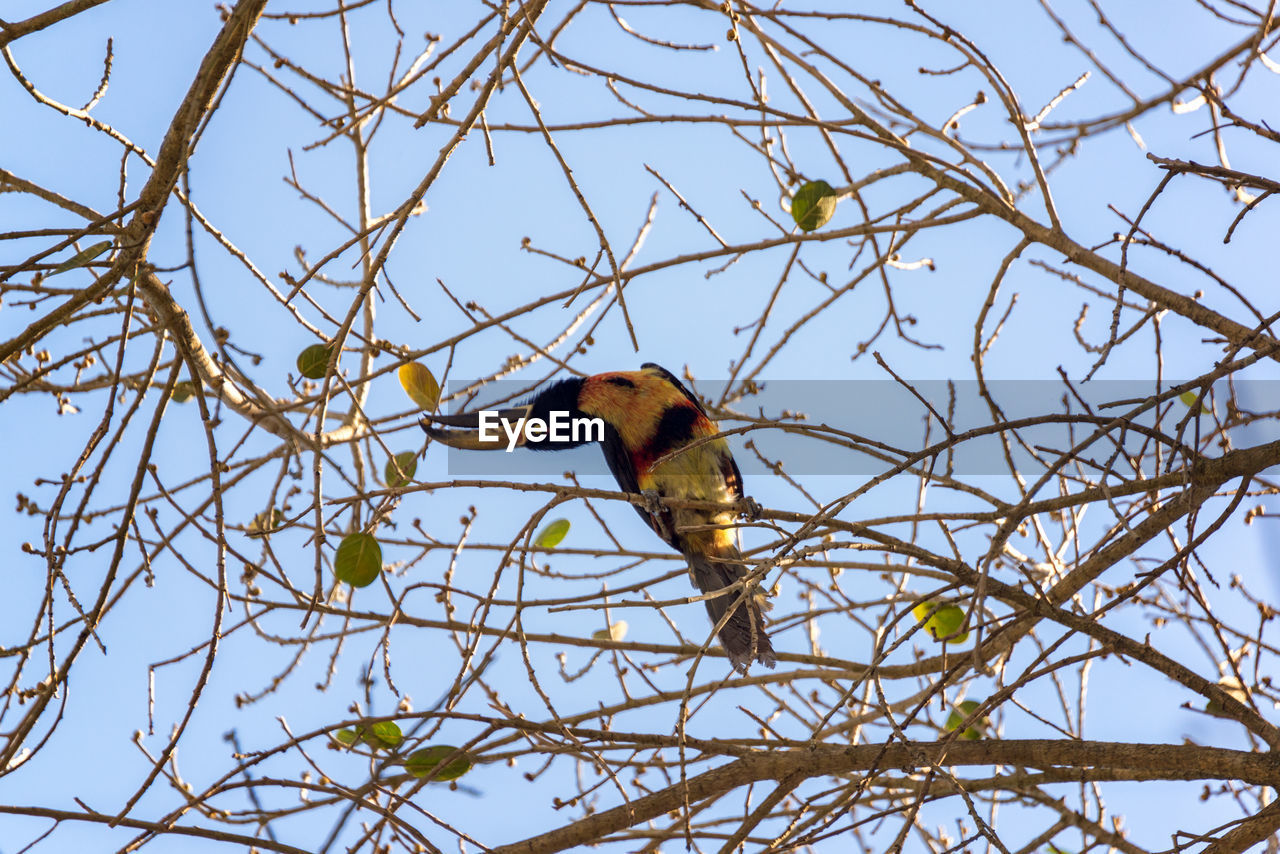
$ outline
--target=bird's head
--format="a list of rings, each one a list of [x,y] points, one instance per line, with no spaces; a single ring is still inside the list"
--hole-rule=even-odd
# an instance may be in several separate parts
[[[500,409],[481,410],[453,415],[429,414],[422,417],[419,422],[423,430],[434,440],[452,447],[474,450],[494,450],[509,449],[512,445],[544,450],[558,450],[584,444],[585,440],[575,441],[555,441],[550,438],[530,439],[523,431],[513,440],[507,431],[516,430],[537,418],[547,424],[558,413],[566,413],[568,418],[584,417],[578,406],[578,399],[585,380],[580,377],[557,382],[548,387],[524,404]]]
[[[664,418],[669,419],[673,411],[690,419],[706,418],[701,408],[676,377],[656,364],[647,363],[638,371],[611,372],[559,381],[546,388],[524,404],[499,410],[483,410],[455,415],[426,415],[419,422],[432,439],[453,447],[482,450],[510,448],[508,433],[496,425],[505,420],[513,429],[521,420],[551,424],[554,420],[601,419],[609,430],[615,431],[626,448],[640,447],[657,433]],[[599,431],[583,430],[540,437],[522,432],[513,444],[537,450],[560,450],[598,440]]]

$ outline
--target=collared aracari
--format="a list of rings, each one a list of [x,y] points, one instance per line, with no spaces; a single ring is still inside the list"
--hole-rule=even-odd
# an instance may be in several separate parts
[[[645,363],[639,371],[614,372],[563,380],[550,386],[523,405],[498,412],[498,417],[514,425],[522,418],[552,423],[552,413],[568,413],[568,418],[599,418],[605,425],[602,447],[608,466],[623,491],[655,499],[635,507],[648,526],[686,558],[694,585],[705,594],[720,591],[747,575],[736,541],[732,511],[668,507],[660,498],[726,503],[743,499],[742,478],[726,442],[699,402],[674,375],[654,363]],[[773,668],[777,660],[765,627],[758,587],[744,592],[741,586],[705,600],[707,611],[734,668],[744,672],[752,659]],[[478,413],[449,416],[431,415],[420,420],[423,428],[433,439],[458,448],[490,449],[507,447],[506,437],[485,441],[476,431],[481,419]],[[585,438],[528,437],[520,430],[521,445],[536,450],[559,450],[585,444]]]

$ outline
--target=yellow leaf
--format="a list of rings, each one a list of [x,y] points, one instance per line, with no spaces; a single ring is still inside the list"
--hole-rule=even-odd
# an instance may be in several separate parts
[[[1249,692],[1241,682],[1233,676],[1227,676],[1219,680],[1218,685],[1227,695],[1243,704],[1248,705]],[[1221,717],[1232,717],[1216,699],[1209,699],[1206,704],[1205,711],[1210,714]]]
[[[401,384],[410,398],[423,410],[430,411],[435,409],[439,401],[440,391],[438,383],[428,368],[416,362],[411,362],[400,366],[398,373]]]
[[[628,625],[626,621],[619,620],[610,625],[608,629],[601,629],[593,632],[592,638],[599,640],[608,640],[618,642],[622,641],[625,637],[628,629]]]
[[[1196,409],[1197,403],[1200,398],[1199,394],[1191,389],[1179,395],[1179,400],[1185,404],[1188,408]],[[1213,415],[1212,411],[1202,402],[1198,409],[1205,414]]]

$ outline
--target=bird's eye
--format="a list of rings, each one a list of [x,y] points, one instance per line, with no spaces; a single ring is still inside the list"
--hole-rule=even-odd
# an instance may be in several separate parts
[[[627,378],[619,376],[606,377],[606,382],[622,387],[631,388],[636,388],[635,383],[631,380]]]

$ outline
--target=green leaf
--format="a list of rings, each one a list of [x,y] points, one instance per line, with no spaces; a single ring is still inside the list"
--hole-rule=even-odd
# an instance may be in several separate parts
[[[800,187],[793,196],[790,204],[792,217],[802,231],[811,232],[825,225],[834,216],[837,200],[837,195],[831,186],[824,180],[808,181]]]
[[[298,354],[296,364],[300,374],[306,378],[315,380],[323,379],[326,374],[331,352],[331,345],[313,344],[305,348]]]
[[[278,509],[273,508],[269,511],[266,511],[256,514],[246,529],[246,534],[254,538],[261,537],[273,532],[284,520],[284,514]]]
[[[361,734],[365,741],[375,748],[393,749],[399,745],[403,739],[403,734],[396,723],[391,721],[380,721],[371,725],[368,732]]]
[[[1185,404],[1189,408],[1196,409],[1201,396],[1195,391],[1189,390],[1179,395],[1179,400]],[[1212,415],[1212,411],[1201,402],[1198,409],[1205,414]]]
[[[193,381],[189,380],[184,380],[175,384],[170,396],[175,403],[184,403],[191,399],[195,393],[195,385]]]
[[[535,546],[543,548],[554,548],[562,542],[572,526],[567,519],[560,518],[548,523],[537,535],[534,542]]]
[[[440,390],[438,383],[427,367],[415,362],[402,364],[398,370],[398,375],[402,386],[408,395],[419,408],[426,411],[433,411],[439,402]]]
[[[49,276],[56,275],[88,264],[113,246],[111,241],[102,241],[86,248],[60,264]]]
[[[363,725],[356,728],[356,734],[359,740],[375,750],[383,749],[392,750],[400,744],[403,739],[402,732],[396,723],[388,721],[380,721],[367,726]]]
[[[416,471],[416,453],[412,451],[403,451],[388,459],[384,467],[384,481],[389,488],[399,488],[409,484]]]
[[[335,574],[338,579],[355,587],[365,587],[373,583],[382,571],[382,558],[380,546],[372,535],[365,533],[353,533],[344,538],[338,547],[334,563]]]
[[[936,640],[946,639],[949,644],[960,644],[967,641],[970,632],[966,631],[952,637],[948,637],[959,630],[965,622],[965,610],[954,603],[943,605],[934,610],[936,603],[925,601],[916,605],[912,612],[917,621],[924,621],[924,629]],[[932,610],[933,615],[929,616]]]
[[[338,742],[348,747],[354,746],[358,742],[362,742],[375,750],[393,750],[403,741],[403,735],[398,725],[391,721],[380,721],[367,726],[363,724],[358,726],[354,729],[345,728],[332,734]]]
[[[427,776],[445,759],[458,750],[455,746],[435,745],[413,752],[405,763],[405,769],[414,776],[419,778]],[[434,775],[433,780],[440,782],[455,780],[469,771],[473,763],[464,753],[441,769]]]
[[[974,700],[967,700],[960,703],[950,712],[945,725],[946,732],[953,731],[959,727],[962,721],[979,708],[981,702]],[[979,740],[982,736],[985,729],[990,725],[989,717],[983,716],[978,719],[976,726],[969,726],[960,734],[960,738],[967,740]]]

